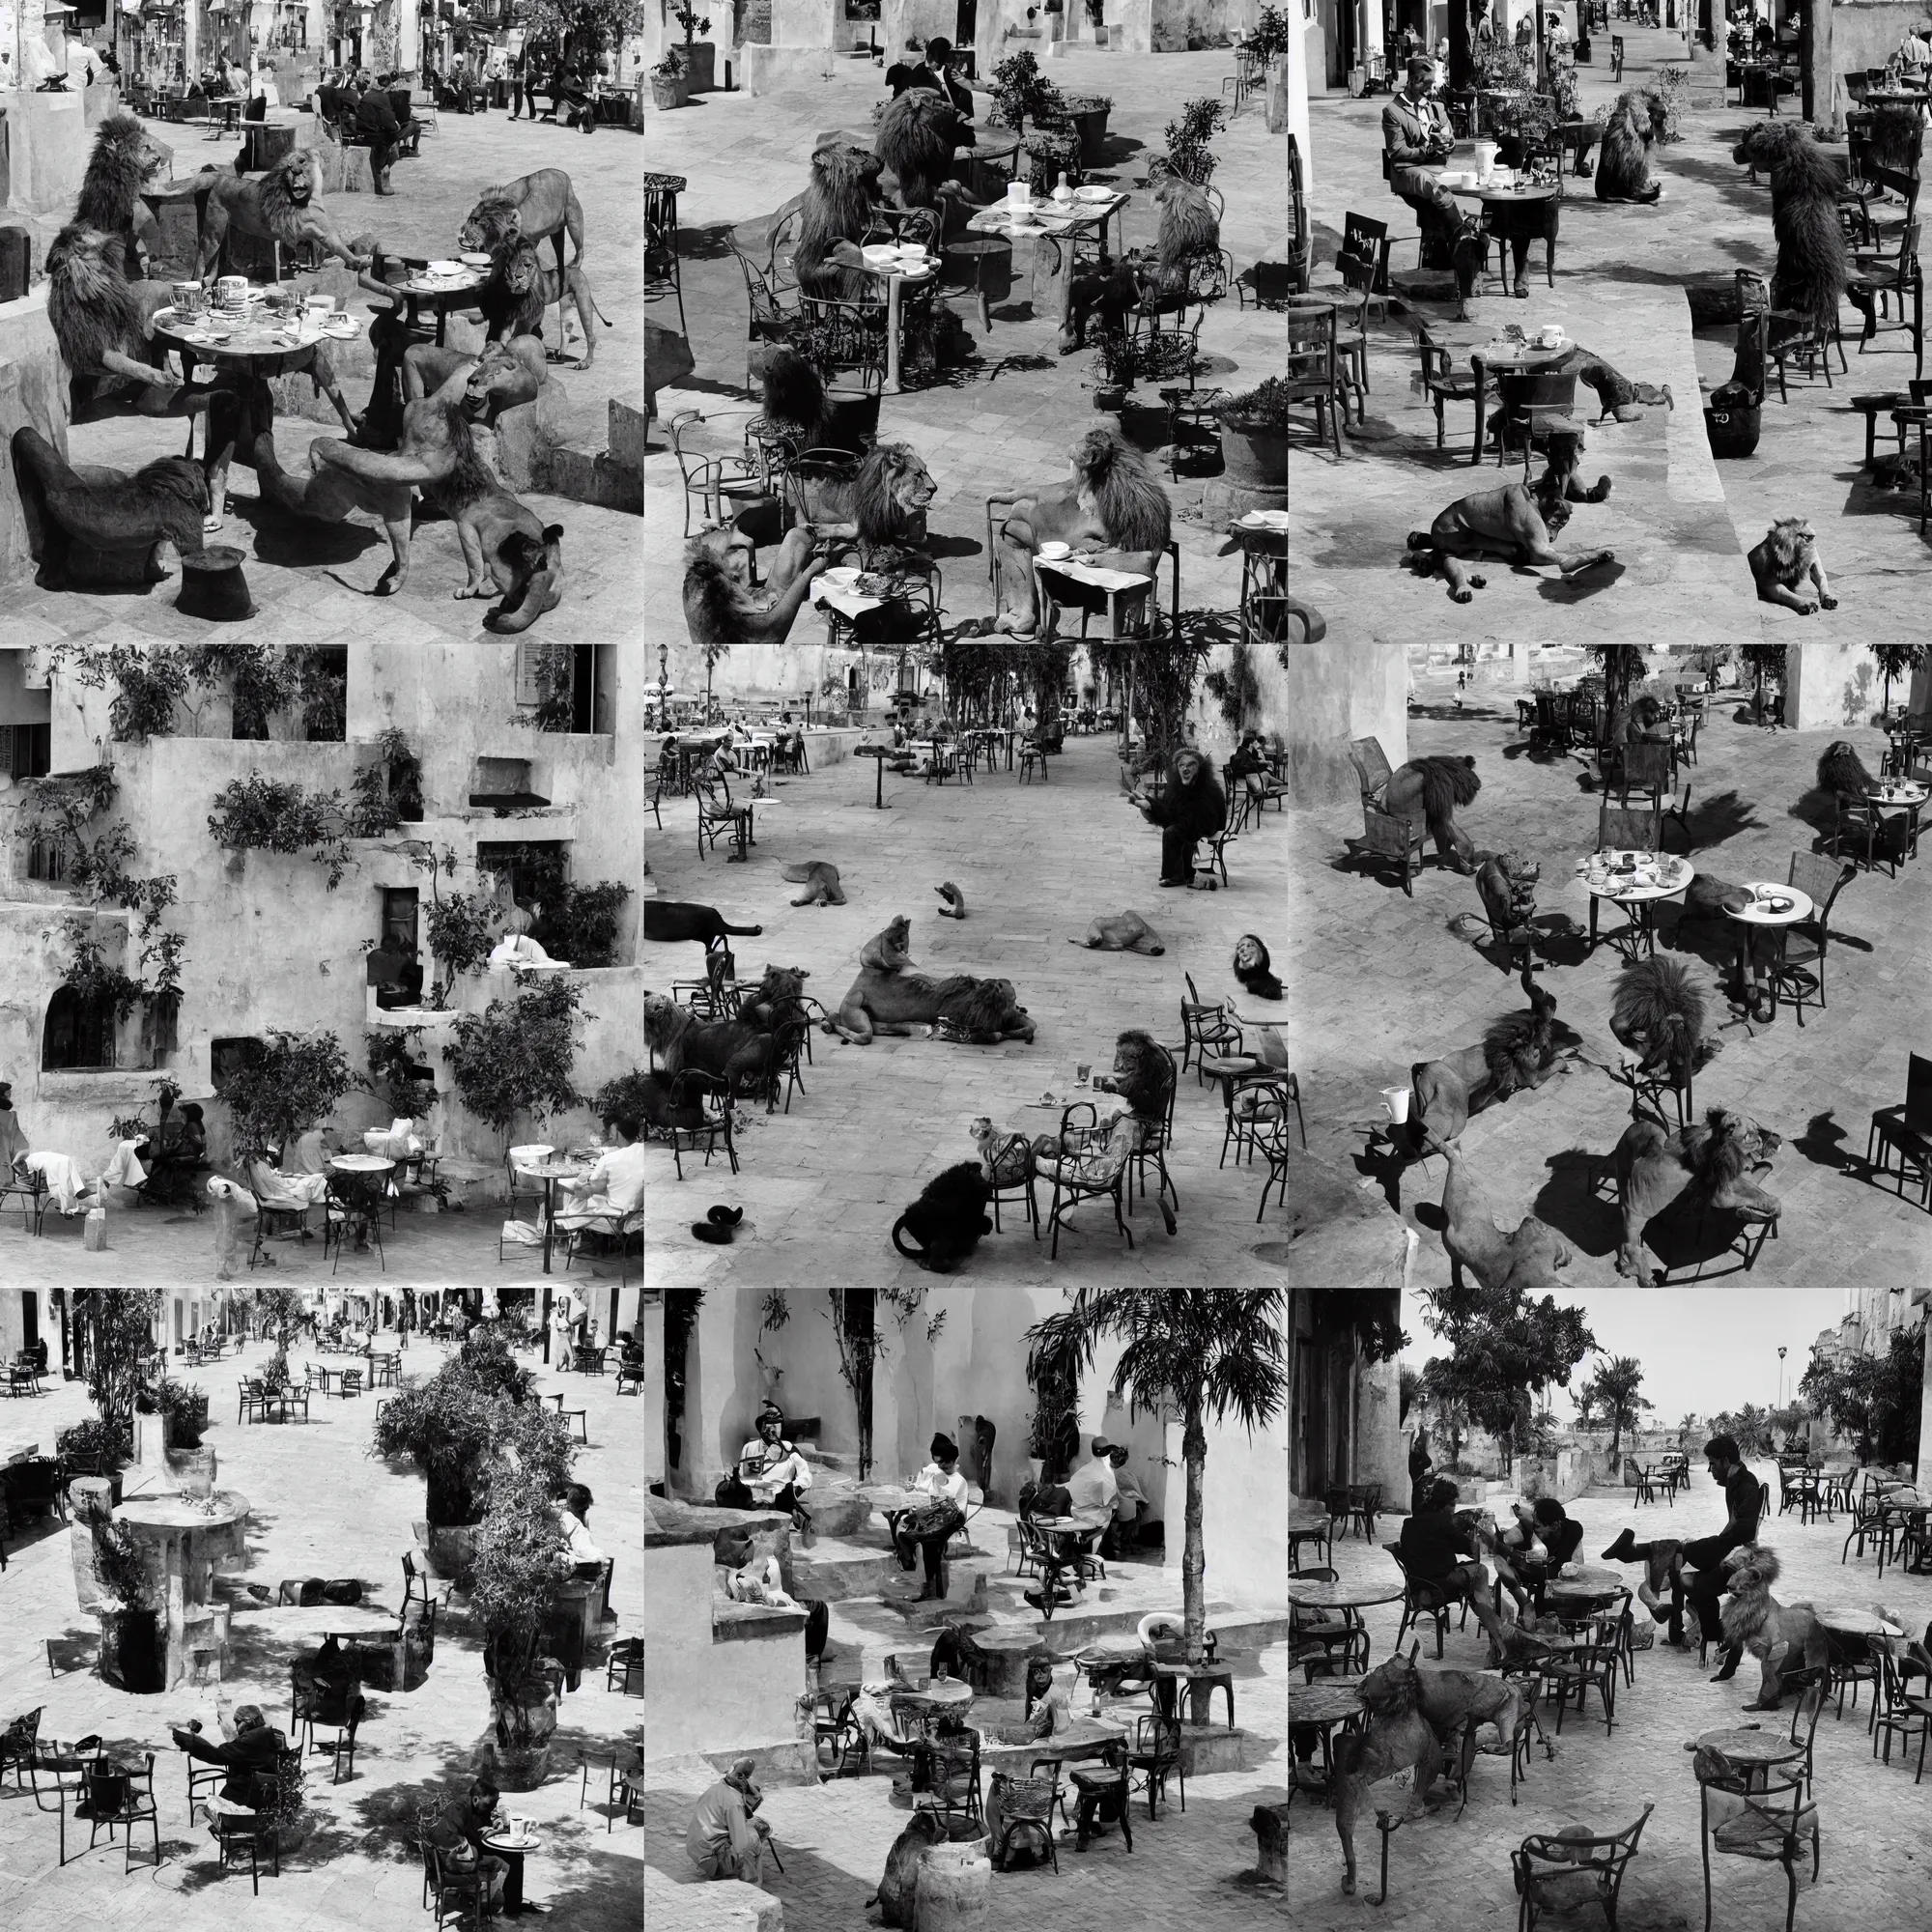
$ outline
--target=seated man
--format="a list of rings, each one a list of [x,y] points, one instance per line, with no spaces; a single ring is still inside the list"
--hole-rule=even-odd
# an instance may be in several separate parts
[[[203,1108],[192,1101],[176,1110],[162,1128],[158,1145],[151,1139],[136,1146],[135,1157],[150,1165],[144,1190],[152,1199],[166,1199],[188,1191],[195,1174],[206,1165],[207,1143]]]
[[[1410,60],[1405,88],[1394,95],[1382,111],[1381,126],[1390,182],[1395,193],[1415,210],[1422,232],[1422,267],[1441,269],[1452,267],[1448,251],[1463,216],[1452,195],[1426,170],[1446,161],[1454,142],[1446,111],[1431,95],[1435,67],[1427,60]]]
[[[752,1815],[762,1796],[754,1780],[755,1760],[744,1756],[697,1800],[687,1830],[685,1849],[704,1879],[738,1879],[756,1886],[762,1883],[765,1841],[770,1827]]]
[[[744,1445],[732,1474],[719,1485],[715,1499],[719,1506],[746,1510],[779,1510],[791,1512],[800,1527],[807,1519],[799,1498],[811,1488],[812,1478],[809,1463],[792,1443],[782,1437],[783,1416],[775,1406],[767,1406],[757,1417],[757,1436]]]
[[[602,1219],[617,1225],[640,1207],[647,1162],[641,1140],[642,1122],[632,1117],[616,1117],[609,1122],[623,1144],[608,1150],[580,1177],[560,1183],[555,1224],[567,1228],[585,1228]]]
[[[327,1189],[327,1176],[319,1173],[286,1173],[270,1154],[247,1163],[246,1174],[249,1186],[267,1207],[305,1208],[322,1203]]]
[[[1068,1476],[1065,1484],[1074,1511],[1093,1515],[1112,1513],[1118,1492],[1118,1487],[1112,1456],[1113,1444],[1101,1435],[1091,1440],[1091,1460],[1077,1467]]]
[[[240,1704],[229,1717],[224,1692],[216,1689],[217,1719],[224,1742],[213,1744],[200,1734],[198,1723],[193,1730],[172,1729],[175,1747],[199,1760],[223,1766],[228,1775],[218,1795],[232,1804],[253,1808],[259,1804],[258,1776],[274,1774],[287,1742],[281,1732],[268,1725],[262,1710],[254,1704]],[[211,1827],[219,1834],[219,1822],[211,1816]]]
[[[498,1791],[493,1780],[480,1776],[472,1779],[465,1796],[451,1800],[429,1826],[427,1834],[446,1871],[483,1873],[483,1910],[516,1917],[526,1908],[522,1896],[522,1856],[509,1860],[484,1847],[483,1834],[493,1829]]]
[[[1485,1567],[1478,1559],[1474,1532],[1457,1520],[1454,1509],[1460,1494],[1455,1483],[1439,1478],[1431,1489],[1428,1509],[1406,1520],[1397,1546],[1410,1582],[1431,1585],[1451,1603],[1465,1596],[1497,1653],[1503,1648],[1503,1630]]]
[[[1103,1537],[1101,1550],[1102,1556],[1125,1554],[1138,1548],[1143,1525],[1151,1509],[1151,1502],[1125,1468],[1129,1451],[1124,1446],[1115,1444],[1108,1450],[1117,1484],[1111,1531],[1111,1550],[1108,1538]]]

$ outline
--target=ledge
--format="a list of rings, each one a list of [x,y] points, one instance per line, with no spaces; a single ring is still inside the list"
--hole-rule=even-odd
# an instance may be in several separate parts
[[[808,1616],[805,1611],[720,1599],[713,1602],[713,1642],[753,1641],[803,1634]]]
[[[790,1516],[779,1511],[742,1511],[689,1504],[675,1499],[646,1497],[643,1512],[643,1548],[713,1544],[719,1530],[741,1527],[748,1530],[790,1524]]]

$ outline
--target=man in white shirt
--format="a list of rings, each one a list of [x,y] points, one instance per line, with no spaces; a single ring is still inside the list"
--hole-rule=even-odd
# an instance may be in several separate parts
[[[604,1151],[584,1175],[559,1184],[563,1197],[558,1206],[555,1223],[561,1227],[582,1227],[593,1220],[611,1216],[620,1221],[640,1207],[647,1160],[639,1136],[640,1123],[623,1119],[610,1123],[628,1143]]]
[[[1118,1486],[1112,1455],[1113,1445],[1102,1435],[1092,1439],[1092,1460],[1074,1470],[1067,1479],[1066,1485],[1073,1513],[1087,1515],[1109,1514],[1113,1512],[1118,1492]]]
[[[895,1545],[902,1569],[913,1568],[912,1550],[917,1548],[923,1560],[924,1583],[918,1601],[945,1598],[944,1549],[952,1534],[964,1524],[969,1488],[957,1469],[958,1449],[944,1434],[936,1434],[929,1444],[933,1461],[923,1468],[911,1487],[923,1492],[932,1501],[901,1516],[896,1526]]]
[[[803,1455],[782,1435],[783,1414],[770,1405],[758,1414],[756,1437],[743,1445],[733,1475],[719,1486],[716,1500],[725,1508],[789,1511],[802,1530],[809,1518],[799,1499],[811,1488],[811,1472]]]

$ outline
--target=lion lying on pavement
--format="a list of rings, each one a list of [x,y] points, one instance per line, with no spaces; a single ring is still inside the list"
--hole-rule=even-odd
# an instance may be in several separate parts
[[[995,1043],[1009,1037],[1033,1043],[1035,1027],[1009,980],[958,975],[937,980],[912,969],[904,950],[909,938],[909,923],[902,916],[863,950],[861,969],[836,1013],[824,1021],[824,1029],[854,1043],[868,1044],[876,1035],[910,1036],[916,1025],[924,1025],[932,1036],[974,1043]]]
[[[1452,602],[1468,603],[1475,588],[1486,587],[1486,579],[1465,566],[1491,558],[1520,568],[1555,565],[1565,580],[1615,559],[1611,550],[1563,554],[1556,551],[1552,540],[1566,526],[1572,514],[1565,495],[1570,474],[1548,469],[1532,491],[1520,480],[1459,498],[1438,514],[1428,530],[1409,532],[1404,563],[1421,575],[1440,574],[1448,583]]]

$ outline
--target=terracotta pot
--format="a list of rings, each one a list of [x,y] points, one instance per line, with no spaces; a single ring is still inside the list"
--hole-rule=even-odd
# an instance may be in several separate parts
[[[1285,430],[1264,429],[1223,420],[1220,428],[1225,480],[1231,484],[1249,488],[1269,489],[1285,488],[1287,479],[1287,436]]]

